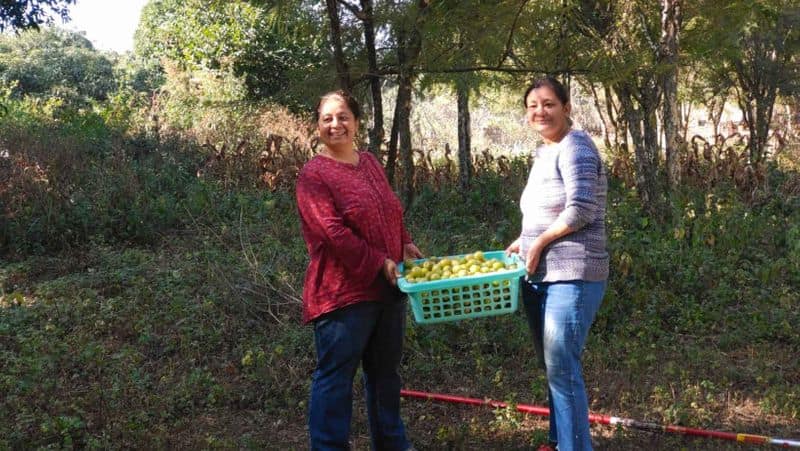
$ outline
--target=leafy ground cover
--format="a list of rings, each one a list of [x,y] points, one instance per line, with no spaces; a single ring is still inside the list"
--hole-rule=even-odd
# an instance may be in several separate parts
[[[147,245],[101,238],[57,253],[18,256],[0,264],[0,449],[140,448],[153,449],[306,449],[305,410],[314,357],[311,328],[300,325],[299,294],[305,255],[291,194],[243,192],[226,202],[207,202],[238,214],[194,216]],[[799,439],[800,429],[800,337],[795,328],[800,322],[800,219],[797,199],[776,197],[752,208],[739,203],[734,196],[688,193],[677,203],[669,225],[656,225],[645,219],[630,191],[614,184],[609,197],[609,228],[612,269],[611,285],[586,347],[585,372],[593,412],[647,421]],[[537,405],[546,404],[544,375],[537,368],[523,313],[423,327],[412,322],[410,311],[402,373],[408,389]],[[519,177],[486,172],[466,197],[445,186],[424,188],[406,216],[420,248],[432,255],[502,248],[517,233]],[[419,449],[527,449],[546,438],[547,421],[508,410],[404,400],[403,406],[411,437]],[[746,445],[593,426],[597,449],[744,449]],[[353,441],[354,449],[369,449],[366,422],[357,382]]]

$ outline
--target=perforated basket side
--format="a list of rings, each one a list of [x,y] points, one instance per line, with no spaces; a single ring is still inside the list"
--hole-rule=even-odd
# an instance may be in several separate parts
[[[515,312],[518,307],[518,293],[519,285],[517,275],[481,283],[469,283],[453,287],[419,292],[410,294],[412,310],[416,322],[423,324],[452,321],[490,316]]]
[[[483,253],[486,259],[498,259],[506,263],[516,263],[519,268],[450,279],[415,283],[408,283],[403,277],[399,281],[399,288],[408,294],[415,321],[422,324],[443,322],[497,315],[516,311],[518,306],[519,286],[518,279],[525,272],[517,255],[506,256],[504,251],[488,251]],[[463,255],[447,257],[450,258],[459,258]]]

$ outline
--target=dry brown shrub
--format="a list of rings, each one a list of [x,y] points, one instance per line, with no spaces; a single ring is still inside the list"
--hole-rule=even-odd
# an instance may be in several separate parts
[[[749,162],[747,146],[748,137],[739,133],[733,133],[727,136],[717,135],[712,143],[700,135],[693,136],[688,143],[688,148],[681,155],[679,162],[682,182],[707,190],[711,190],[723,183],[733,185],[746,202],[755,202],[762,198],[767,189],[768,161]]]
[[[449,145],[445,144],[443,152],[436,149],[413,149],[414,165],[414,189],[418,194],[424,185],[436,190],[454,186],[458,183],[460,175],[459,162],[453,155],[453,151]],[[506,155],[494,156],[488,148],[478,153],[472,153],[472,178],[478,178],[492,172],[509,179],[520,174],[514,174],[515,169],[511,164],[510,160]],[[406,172],[400,163],[395,170],[395,184],[398,188],[404,179]]]
[[[197,177],[209,177],[220,181],[226,186],[258,186],[273,190],[284,189],[292,187],[302,166],[311,156],[316,143],[307,120],[291,113],[283,107],[273,105],[263,106],[247,115],[238,117],[235,121],[214,122],[212,118],[199,122],[205,130],[195,136],[202,137],[201,146],[205,157],[197,169]]]
[[[7,133],[0,141],[0,204],[3,208],[1,213],[12,219],[25,209],[35,205],[39,206],[67,201],[71,193],[82,183],[85,163],[85,153],[90,151],[80,142],[72,137],[60,135],[55,129],[36,136],[21,131]]]
[[[33,202],[33,198],[41,196],[49,190],[50,186],[47,174],[39,163],[31,160],[22,155],[13,154],[7,157],[0,157],[0,198],[2,206],[2,215],[9,219],[15,218],[25,207]]]
[[[258,118],[260,126],[260,133],[264,138],[263,146],[258,158],[258,166],[260,170],[260,180],[266,187],[272,190],[294,185],[298,174],[304,163],[310,159],[317,144],[317,140],[308,119],[292,114],[284,108],[272,107],[262,111]]]
[[[635,173],[632,153],[628,149],[621,146],[609,148],[608,150],[609,168],[610,175],[622,181],[625,186],[632,187],[635,185]]]

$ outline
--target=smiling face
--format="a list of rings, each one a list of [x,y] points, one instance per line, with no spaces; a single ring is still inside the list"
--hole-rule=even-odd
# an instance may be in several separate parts
[[[320,139],[329,151],[336,153],[353,151],[355,135],[359,123],[343,98],[336,96],[332,96],[327,98],[320,104],[318,112],[319,116],[317,123],[317,127]]]
[[[530,91],[526,99],[526,118],[528,122],[542,137],[546,143],[558,142],[568,133],[570,126],[569,116],[570,110],[570,103],[564,104],[550,87],[546,86],[541,86]]]

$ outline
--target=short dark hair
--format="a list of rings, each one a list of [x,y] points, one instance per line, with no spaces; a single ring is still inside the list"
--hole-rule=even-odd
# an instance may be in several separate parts
[[[341,98],[348,107],[356,120],[360,120],[361,116],[361,109],[356,99],[348,92],[344,90],[335,90],[322,95],[317,103],[313,113],[314,122],[319,122],[319,110],[323,103],[330,98],[337,97]]]
[[[523,104],[526,109],[528,107],[527,98],[530,92],[541,87],[547,87],[551,89],[559,100],[565,105],[569,102],[569,94],[563,84],[553,77],[549,76],[535,79],[527,89],[523,97]]]

